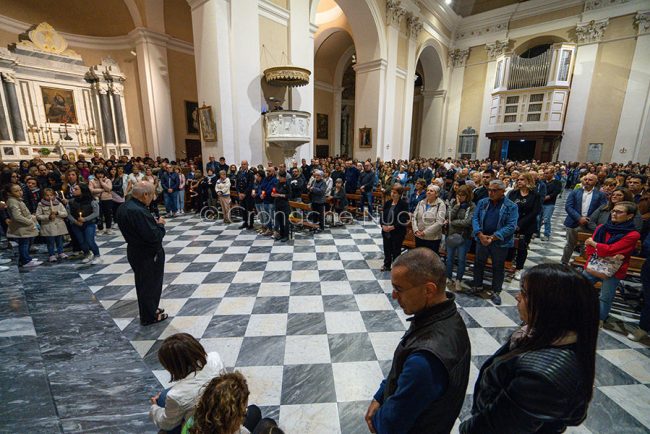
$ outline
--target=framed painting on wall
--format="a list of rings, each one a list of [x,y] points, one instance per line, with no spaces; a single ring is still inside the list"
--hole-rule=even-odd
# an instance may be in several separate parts
[[[66,123],[71,124],[76,124],[78,123],[77,119],[73,91],[68,89],[41,87],[42,98],[45,111],[46,119],[48,123],[57,123],[62,124]]]
[[[198,109],[199,119],[199,123],[201,134],[202,140],[210,142],[217,142],[217,135],[216,126],[213,117],[212,111],[212,107],[204,105]]]
[[[370,128],[359,128],[359,147],[362,148],[372,148],[372,129]]]
[[[328,139],[328,115],[326,114],[318,113],[317,116],[317,139]]]
[[[198,135],[200,131],[199,122],[198,106],[198,102],[186,101],[185,102],[186,123],[187,127],[187,134],[192,135]]]

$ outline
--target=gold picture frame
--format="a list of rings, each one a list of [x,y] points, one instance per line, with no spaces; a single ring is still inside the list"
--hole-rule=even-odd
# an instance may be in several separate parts
[[[372,148],[372,130],[373,129],[364,127],[365,128],[359,128],[359,147],[362,148]]]
[[[199,119],[199,124],[201,135],[203,141],[212,142],[217,142],[217,135],[216,126],[213,115],[211,106],[204,105],[198,109]]]

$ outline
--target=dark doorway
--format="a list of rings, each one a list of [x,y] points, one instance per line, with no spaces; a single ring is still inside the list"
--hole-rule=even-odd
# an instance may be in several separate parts
[[[196,157],[201,156],[201,141],[196,139],[185,139],[186,151],[186,156],[187,160],[191,160]]]
[[[528,140],[518,140],[510,140],[508,144],[507,154],[507,158],[511,160],[515,160],[519,161],[526,160],[530,160],[534,159],[535,155],[535,151],[536,141]]]

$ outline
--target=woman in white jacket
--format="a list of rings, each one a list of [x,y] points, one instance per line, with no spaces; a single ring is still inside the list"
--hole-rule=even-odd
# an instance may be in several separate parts
[[[231,223],[230,216],[230,203],[231,205],[230,193],[231,183],[224,170],[219,171],[220,176],[215,185],[215,189],[222,211],[225,225]]]
[[[159,429],[171,433],[180,433],[184,422],[188,420],[192,415],[199,398],[202,387],[224,371],[224,365],[218,353],[214,352],[207,354],[201,344],[193,337],[186,333],[178,333],[164,340],[158,352],[158,358],[161,364],[171,375],[171,386],[150,399],[151,403],[150,416],[152,420]]]
[[[412,220],[412,227],[415,237],[416,247],[428,247],[438,254],[442,236],[442,232],[446,218],[447,211],[447,207],[444,202],[438,196],[440,189],[438,186],[430,184],[427,188],[426,193],[426,198],[420,201],[416,207]]]

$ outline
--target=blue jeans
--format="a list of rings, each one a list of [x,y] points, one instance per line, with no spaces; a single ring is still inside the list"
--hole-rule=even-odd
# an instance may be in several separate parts
[[[474,287],[482,288],[483,284],[483,276],[488,257],[492,258],[492,291],[498,294],[501,292],[505,275],[505,262],[509,248],[497,246],[493,243],[487,246],[483,246],[480,242],[477,241],[474,269]]]
[[[169,393],[170,388],[167,388],[160,392],[160,394],[157,400],[156,399],[156,404],[160,407],[164,408],[166,403],[166,398],[168,391]],[[164,432],[171,434],[180,434],[182,431],[182,429],[184,421],[180,421],[182,422],[177,426],[170,430]]]
[[[45,237],[46,239],[49,257],[54,255],[63,253],[63,236],[59,235],[60,236],[49,236]]]
[[[361,195],[360,204],[360,208],[362,215],[364,211],[364,206],[366,202],[368,203],[369,213],[370,214],[372,214],[373,210],[373,196],[372,192],[362,192]]]
[[[95,223],[84,223],[82,227],[75,224],[71,224],[71,229],[74,233],[78,240],[82,251],[86,254],[88,254],[90,250],[95,256],[99,257],[100,255],[99,249],[95,241],[96,225]]]
[[[26,238],[18,238],[14,239],[18,242],[19,265],[24,265],[32,261],[32,258],[29,253],[30,247],[31,242],[33,238],[30,237]]]
[[[265,218],[264,223],[266,227],[270,230],[274,230],[273,218],[274,212],[274,208],[275,208],[273,203],[265,203],[263,204],[264,208],[264,211],[266,215],[263,217]]]
[[[607,318],[611,309],[616,290],[620,281],[621,280],[613,276],[604,280],[594,276],[583,270],[583,275],[593,284],[598,282],[602,282],[599,299],[600,301],[600,320],[605,321]]]
[[[453,275],[453,267],[455,258],[458,257],[458,266],[456,275],[458,280],[462,280],[465,272],[466,264],[466,255],[470,248],[472,242],[471,238],[459,246],[456,247],[446,246],[447,257],[446,258],[446,272],[447,278],[452,279]]]
[[[185,201],[185,190],[181,190],[175,193],[177,193],[177,210],[180,211],[184,211]]]
[[[165,206],[167,213],[171,213],[170,212],[175,214],[178,210],[178,191],[174,191],[170,193],[166,191],[164,193],[164,200]]]
[[[555,204],[544,204],[542,210],[542,223],[544,226],[544,235],[549,238],[551,234],[551,219],[555,208]]]

